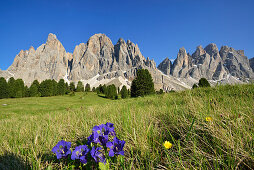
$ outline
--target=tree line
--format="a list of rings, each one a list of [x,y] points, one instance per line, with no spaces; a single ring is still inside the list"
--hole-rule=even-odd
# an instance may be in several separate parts
[[[33,81],[30,87],[26,86],[25,85],[23,80],[21,79],[16,79],[16,80],[12,77],[8,79],[8,81],[7,82],[5,78],[1,77],[0,80],[0,99],[5,98],[12,98],[33,97],[45,97],[63,95],[67,94],[71,92],[79,92],[90,91],[90,85],[88,84],[87,83],[84,91],[84,87],[83,82],[79,81],[76,87],[72,81],[69,85],[67,82],[65,83],[64,79],[60,79],[58,82],[54,80],[49,79],[45,80],[40,83],[36,80]]]
[[[52,96],[63,95],[67,94],[71,92],[87,92],[91,91],[91,86],[87,83],[84,88],[84,84],[80,81],[77,83],[77,87],[72,81],[70,84],[64,82],[64,79],[60,79],[57,83],[57,81],[48,79],[43,81],[40,83],[36,80],[34,80],[30,87],[25,86],[23,79],[19,79],[15,80],[12,76],[7,82],[2,76],[0,79],[0,98],[10,98],[33,97],[45,97]],[[97,88],[93,87],[92,90],[93,92],[97,92],[97,94],[104,94],[106,98],[113,99],[118,99],[118,95],[121,95],[121,98],[133,97],[146,96],[144,95],[154,94],[155,92],[153,80],[151,75],[147,69],[139,69],[136,73],[136,78],[132,82],[130,90],[124,85],[121,89],[116,87],[114,84],[106,86],[107,85],[99,85]],[[159,93],[159,94],[163,93],[162,88]]]

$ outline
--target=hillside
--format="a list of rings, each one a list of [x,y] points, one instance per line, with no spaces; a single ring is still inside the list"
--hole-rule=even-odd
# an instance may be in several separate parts
[[[62,139],[76,143],[89,135],[93,126],[108,122],[114,123],[116,132],[120,139],[126,140],[125,153],[125,162],[123,166],[127,169],[151,169],[155,168],[166,169],[249,169],[254,168],[254,142],[253,144],[254,132],[253,126],[254,120],[254,84],[247,84],[249,85],[221,86],[213,88],[198,88],[194,90],[189,90],[181,92],[174,92],[162,95],[155,95],[142,98],[133,98],[122,100],[108,100],[91,93],[86,94],[78,93],[74,96],[69,96],[42,98],[34,98],[6,99],[0,100],[0,127],[1,131],[0,136],[0,169],[9,169],[14,166],[22,169],[27,168],[31,168],[44,169],[48,167],[61,168],[69,166],[64,163],[59,163],[51,151],[58,141]],[[167,140],[172,143],[173,147],[167,150],[163,147],[163,142]],[[206,117],[211,117],[212,121],[206,121]],[[120,168],[120,163],[113,166]],[[3,104],[9,104],[4,107]]]

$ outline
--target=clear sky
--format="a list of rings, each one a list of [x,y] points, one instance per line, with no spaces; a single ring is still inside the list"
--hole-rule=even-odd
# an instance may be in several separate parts
[[[172,59],[176,58],[177,53],[180,48],[184,46],[188,52],[193,53],[198,45],[202,45],[204,47],[210,43],[216,43],[219,48],[223,45],[231,46],[236,49],[241,49],[245,50],[245,54],[250,58],[254,57],[254,0],[21,0],[0,0],[0,67],[3,71],[9,67],[20,50],[28,50],[31,45],[37,48],[45,42],[49,33],[54,33],[64,46],[67,52],[73,52],[75,46],[82,42],[86,43],[90,36],[97,33],[105,33],[112,41],[114,45],[120,37],[138,44],[142,53],[146,57],[153,58],[158,65],[166,56]]]

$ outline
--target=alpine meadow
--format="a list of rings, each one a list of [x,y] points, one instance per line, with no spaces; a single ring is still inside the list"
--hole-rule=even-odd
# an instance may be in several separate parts
[[[60,0],[27,1],[12,0],[0,2],[0,170],[190,170],[254,170],[254,17],[254,0],[214,0],[210,1],[198,0],[130,0],[126,1],[112,0],[98,0],[94,1],[84,0]]]

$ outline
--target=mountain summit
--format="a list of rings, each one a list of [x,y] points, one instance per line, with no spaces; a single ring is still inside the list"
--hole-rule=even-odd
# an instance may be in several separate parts
[[[232,47],[222,46],[220,52],[215,44],[210,44],[203,49],[202,46],[198,46],[195,52],[191,55],[186,52],[185,48],[180,48],[176,60],[172,63],[167,57],[156,69],[156,63],[152,60],[143,56],[138,46],[129,40],[125,41],[121,37],[114,46],[112,42],[105,34],[96,34],[89,38],[88,43],[82,43],[76,46],[73,53],[68,53],[54,34],[50,33],[45,43],[35,50],[32,46],[29,50],[21,50],[14,60],[13,64],[5,71],[0,70],[0,77],[10,78],[11,77],[23,79],[26,85],[30,85],[35,79],[42,81],[46,79],[54,79],[57,81],[63,78],[67,82],[76,82],[81,81],[84,83],[88,83],[93,87],[99,86],[99,84],[115,84],[119,86],[125,85],[129,87],[136,74],[136,70],[141,68],[148,69],[152,75],[156,89],[172,90],[181,90],[189,88],[202,77],[204,77],[215,82],[240,83],[245,80],[254,78],[254,74],[251,65],[253,68],[253,60],[249,61],[242,50],[234,50]]]

